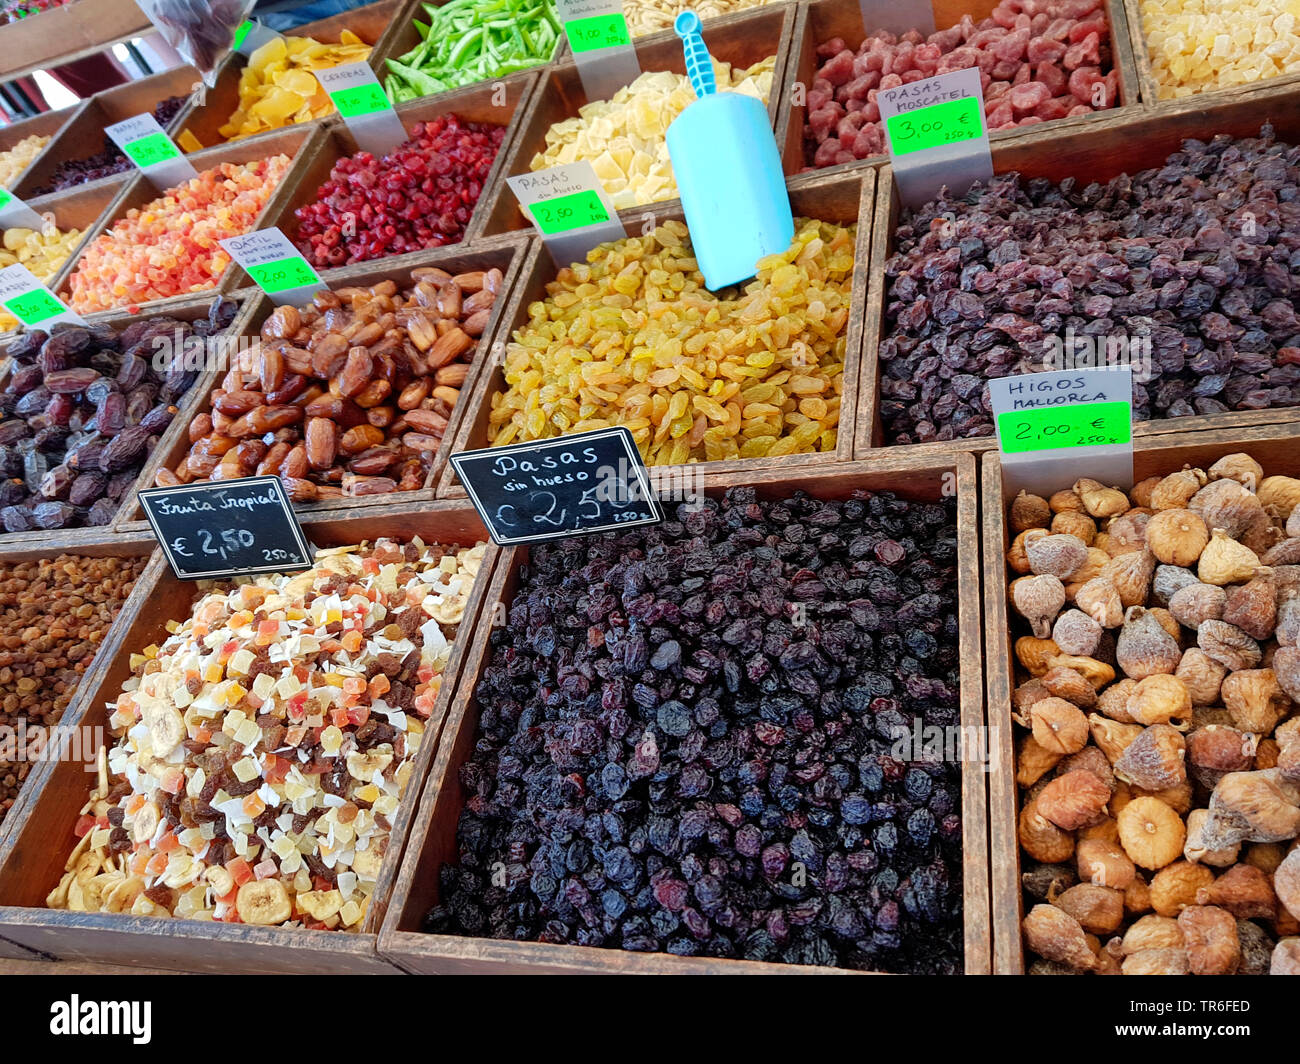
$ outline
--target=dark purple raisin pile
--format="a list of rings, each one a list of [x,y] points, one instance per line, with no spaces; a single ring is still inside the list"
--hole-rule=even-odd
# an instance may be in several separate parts
[[[238,304],[219,298],[210,305],[208,316],[189,323],[162,315],[133,321],[120,331],[108,325],[56,325],[52,333],[33,329],[11,342],[5,352],[15,360],[0,395],[0,532],[26,532],[109,523],[201,371],[196,343],[186,350],[185,339],[218,335],[233,323]],[[178,357],[168,363],[165,354],[169,350]]]
[[[481,734],[460,776],[468,798],[458,826],[459,865],[441,868],[441,903],[425,919],[430,932],[704,956],[922,973],[959,972],[962,967],[960,764],[896,760],[898,733],[919,717],[926,725],[959,725],[955,501],[925,505],[882,492],[829,503],[800,493],[783,502],[757,502],[753,488],[736,488],[701,509],[681,508],[661,526],[535,545],[504,625],[492,633],[492,658],[477,688]]]
[[[129,170],[133,165],[110,138],[105,137],[103,151],[84,159],[64,160],[55,169],[48,184],[35,190],[33,196],[46,195]],[[156,120],[166,130],[188,100],[188,96],[178,95],[164,99],[155,106],[153,113]]]
[[[942,196],[906,218],[896,232],[897,253],[888,260],[885,337],[880,344],[882,418],[886,442],[900,444],[994,435],[986,379],[1042,370],[1051,337],[1077,335],[1149,337],[1153,376],[1134,383],[1133,409],[1135,421],[1300,405],[1300,148],[1277,142],[1267,125],[1257,139],[1188,140],[1162,167],[1087,185],[1003,174],[961,198]]]

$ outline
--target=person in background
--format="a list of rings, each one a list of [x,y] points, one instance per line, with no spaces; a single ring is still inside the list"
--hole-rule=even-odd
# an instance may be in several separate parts
[[[285,31],[306,23],[312,22],[342,14],[349,10],[363,6],[375,0],[293,0],[259,0],[251,15],[271,30]]]

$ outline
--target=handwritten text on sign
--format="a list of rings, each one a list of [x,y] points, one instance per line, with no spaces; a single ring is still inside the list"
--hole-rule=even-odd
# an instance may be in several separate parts
[[[304,302],[315,292],[325,287],[314,270],[288,238],[277,228],[268,228],[236,237],[221,240],[222,246],[264,291],[280,304]]]
[[[180,184],[197,176],[197,172],[152,114],[141,114],[105,128],[105,132],[128,158],[158,187],[164,189]]]
[[[986,183],[993,175],[979,68],[954,71],[896,87],[878,90],[876,97],[887,138],[894,176],[904,205],[916,207],[931,199],[945,185],[953,194],[964,194],[975,181]]]
[[[144,489],[139,492],[140,501],[174,572],[181,579],[209,578],[310,568],[313,556],[278,476],[264,476],[167,488]]]
[[[23,264],[15,264],[0,270],[0,303],[25,326],[30,328],[38,326],[47,330],[61,321],[84,325],[84,320],[60,301]]]
[[[506,181],[526,215],[531,217],[556,262],[564,265],[583,260],[587,251],[600,243],[624,238],[626,233],[589,160],[583,160],[540,171],[508,177]]]
[[[496,543],[508,545],[659,522],[663,519],[646,470],[630,432],[620,427],[562,437],[554,440],[452,454],[451,461]]]

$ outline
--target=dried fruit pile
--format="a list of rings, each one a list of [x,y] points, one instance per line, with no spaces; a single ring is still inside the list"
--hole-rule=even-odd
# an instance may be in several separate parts
[[[17,338],[5,352],[16,361],[0,397],[0,478],[0,522],[7,533],[107,523],[112,519],[124,494],[133,486],[148,455],[177,412],[177,405],[197,378],[197,369],[186,369],[181,347],[189,337],[205,338],[219,334],[233,322],[237,305],[225,299],[213,302],[207,317],[192,323],[156,316],[132,322],[120,331],[106,325],[57,327],[52,337],[40,329]],[[156,361],[165,348],[170,346],[177,359]]]
[[[49,183],[36,189],[31,195],[38,196],[72,188],[85,183],[133,169],[133,165],[110,138],[105,135],[101,152],[83,159],[68,159],[61,161],[53,171]],[[155,105],[152,113],[162,128],[167,129],[190,97],[179,95],[166,98]]]
[[[503,141],[504,126],[464,121],[454,113],[413,125],[410,139],[379,160],[366,151],[341,159],[332,166],[329,180],[317,190],[314,201],[295,209],[298,230],[295,240],[303,254],[317,267],[332,267],[461,242],[485,181]]]
[[[614,206],[620,210],[676,197],[678,193],[665,138],[667,127],[697,98],[687,76],[663,71],[643,73],[608,99],[583,104],[576,116],[553,124],[545,133],[546,149],[534,155],[529,165],[534,171],[583,160],[591,162]],[[772,86],[776,56],[771,56],[743,70],[715,60],[713,66],[718,90],[749,95],[767,103]]]
[[[807,120],[804,127],[805,162],[811,167],[824,167],[882,154],[887,149],[876,98],[877,89],[894,88],[940,74],[979,66],[984,97],[986,124],[990,132],[1113,108],[1118,101],[1119,75],[1112,67],[1109,27],[1102,0],[1001,0],[988,17],[977,23],[967,14],[958,24],[925,37],[915,29],[900,36],[881,31],[867,37],[856,50],[838,37],[817,46],[818,67],[807,100]]]
[[[547,287],[547,298],[529,306],[529,322],[517,331],[507,349],[504,371],[508,390],[492,396],[487,439],[496,446],[618,425],[628,427],[648,464],[666,464],[832,451],[837,443],[856,228],[797,218],[795,239],[788,251],[759,261],[756,281],[711,293],[698,270],[685,225],[671,220],[648,235],[597,246],[584,263],[563,269]]]
[[[1300,260],[1300,148],[1277,142],[1267,125],[1258,139],[1187,140],[1163,167],[1084,186],[1070,178],[1060,184],[1005,173],[963,198],[940,197],[906,218],[895,234],[897,251],[887,262],[886,321],[881,345],[880,413],[887,442],[901,444],[994,435],[985,380],[1051,368],[1067,334],[1150,346],[1151,375],[1135,373],[1133,404],[1135,421],[1300,405],[1300,319],[1294,299],[1296,262]]]
[[[33,134],[19,140],[12,148],[0,153],[0,186],[11,188],[16,180],[37,156],[51,138],[47,136]]]
[[[919,503],[881,492],[830,503],[799,493],[787,500],[758,502],[752,488],[736,488],[647,530],[566,539],[534,547],[477,692],[481,734],[460,776],[468,798],[458,827],[459,863],[441,869],[441,901],[425,922],[431,932],[697,955],[914,972],[959,972],[962,966],[960,766],[952,762],[900,762],[891,753],[918,716],[928,727],[959,724],[955,506]]]
[[[775,0],[625,0],[623,7],[630,33],[634,37],[671,30],[677,15],[687,10],[695,11],[703,20],[732,14],[752,8],[762,6]]]
[[[1242,85],[1300,70],[1300,6],[1275,0],[1237,0],[1229,6],[1212,0],[1141,0],[1140,7],[1144,34],[1161,100],[1183,97],[1203,91]]]
[[[81,313],[109,310],[185,294],[209,290],[216,287],[231,259],[217,241],[242,234],[252,229],[273,191],[290,167],[290,159],[282,154],[244,164],[221,163],[140,208],[132,208],[104,234],[88,243],[67,283],[69,306]]]
[[[1017,742],[1026,944],[1037,957],[1029,971],[1177,974],[1300,974],[1300,733],[1300,478],[1269,475],[1247,454],[1231,454],[1204,470],[1188,468],[1140,482],[1130,494],[1084,479],[1046,499],[1022,493],[1010,504],[1012,607],[1033,630],[1014,642],[1022,680],[1013,692],[1014,718],[1024,729]]]
[[[27,267],[38,280],[47,281],[57,273],[82,237],[82,231],[71,227],[66,231],[55,228],[53,213],[43,215],[48,227],[40,231],[16,227],[5,230],[0,237],[0,269],[19,263]],[[4,311],[0,311],[0,331],[7,331],[18,326],[18,320]]]
[[[400,293],[391,279],[371,287],[322,292],[306,307],[279,306],[261,327],[261,343],[238,353],[238,361],[211,393],[211,412],[198,413],[189,426],[190,451],[173,472],[162,466],[155,477],[158,486],[254,475],[280,475],[294,501],[416,490],[423,487],[433,456],[439,447],[504,280],[499,269],[456,274],[429,267],[412,270],[413,287]]]
[[[343,30],[338,44],[322,43],[305,37],[288,35],[269,41],[253,52],[240,75],[238,106],[218,132],[231,141],[297,123],[326,117],[334,113],[335,106],[316,78],[315,71],[366,60],[372,48],[350,31]],[[192,147],[197,148],[199,143],[196,138]]]
[[[462,549],[384,541],[319,551],[314,569],[294,576],[273,575],[207,592],[164,642],[131,657],[134,674],[113,704],[110,723],[117,737],[75,830],[79,840],[67,863],[67,873],[46,901],[51,908],[357,931],[361,927],[389,842],[390,825],[408,783],[484,548]]]
[[[17,731],[22,721],[28,726],[50,727],[58,723],[105,635],[145,565],[148,556],[96,558],[64,554],[57,557],[0,565],[0,725]],[[10,741],[0,741],[0,823],[13,805],[33,763],[29,751],[19,752],[15,734]],[[24,734],[30,744],[37,733],[29,732]]]

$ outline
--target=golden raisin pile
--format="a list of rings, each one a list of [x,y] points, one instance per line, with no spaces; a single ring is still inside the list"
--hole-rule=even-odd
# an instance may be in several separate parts
[[[14,732],[11,743],[0,741],[0,820],[10,810],[32,763],[16,749],[18,723],[48,727],[58,722],[120,608],[147,561],[147,557],[103,558],[64,554],[54,558],[0,565],[0,726]]]
[[[1300,504],[1300,479],[1266,474],[1250,455],[1232,453],[1204,470],[1188,468],[1142,481],[1129,493],[1084,479],[1046,499],[1021,492],[1010,504],[1010,598],[1025,633],[1014,641],[1019,673],[1012,698],[1021,807],[1018,824],[1026,913],[1023,928],[1031,973],[1226,974],[1300,974]]]

